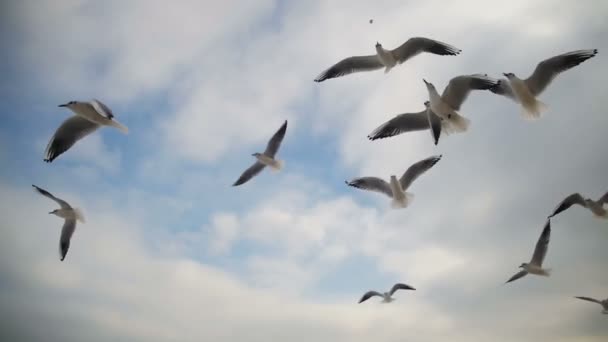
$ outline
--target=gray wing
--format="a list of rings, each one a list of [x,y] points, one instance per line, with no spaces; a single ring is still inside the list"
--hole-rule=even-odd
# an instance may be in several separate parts
[[[601,205],[608,203],[608,192],[607,192],[599,199],[598,200],[598,201],[600,204]]]
[[[427,108],[427,120],[429,125],[431,129],[431,132],[435,145],[437,145],[441,135],[442,127],[442,123],[440,118],[429,108],[428,110]]]
[[[376,291],[368,291],[362,296],[358,303],[361,303],[374,296],[378,296],[383,297],[383,295]]]
[[[392,198],[392,191],[389,184],[385,181],[379,178],[375,177],[360,177],[362,178],[357,178],[350,181],[350,182],[346,181],[344,182],[348,185],[359,189],[377,192],[382,193]]]
[[[543,92],[556,76],[561,73],[576,66],[585,61],[595,56],[599,50],[595,49],[591,49],[589,50],[579,50],[570,52],[547,59],[539,63],[530,77],[524,81],[532,94],[536,96]]]
[[[431,39],[422,37],[409,38],[404,44],[391,51],[394,57],[400,64],[411,58],[423,52],[439,55],[458,55],[461,51],[460,49],[445,43]]]
[[[262,171],[265,167],[266,166],[258,161],[256,161],[252,166],[245,170],[235,183],[231,186],[238,186],[245,183]]]
[[[274,158],[279,148],[286,133],[287,125],[287,119],[282,126],[279,129],[272,137],[267,144],[267,145],[266,149],[264,153],[266,156]]]
[[[406,284],[400,283],[398,283],[394,285],[390,291],[390,295],[392,296],[396,291],[400,289],[407,290],[416,290],[415,288]]]
[[[417,162],[410,166],[402,176],[399,180],[404,191],[408,189],[411,184],[421,175],[427,171],[431,168],[441,159],[442,155],[437,156],[433,156]]]
[[[507,97],[516,102],[518,102],[517,98],[513,92],[513,91],[507,79],[502,78],[497,81],[496,85],[490,88],[490,91],[495,94]]]
[[[93,99],[90,103],[97,112],[102,115],[107,117],[109,119],[115,118],[113,113],[112,110],[103,103],[97,99]]]
[[[461,106],[467,98],[469,94],[472,90],[489,90],[496,86],[498,80],[491,78],[484,74],[474,74],[472,75],[462,75],[451,79],[448,85],[444,90],[442,97],[443,100],[456,110],[459,110]]]
[[[71,209],[71,206],[65,201],[61,199],[56,197],[49,192],[35,185],[32,185],[35,189],[37,192],[46,197],[51,199],[57,203],[59,204],[62,209]]]
[[[516,280],[521,278],[527,275],[528,273],[527,271],[523,270],[514,275],[508,280],[504,283],[509,283]]]
[[[65,259],[70,245],[70,241],[76,227],[76,219],[66,219],[62,228],[60,239],[60,243],[59,245],[61,261]]]
[[[383,66],[376,55],[372,55],[368,56],[355,56],[344,59],[321,73],[314,81],[317,82],[321,82],[327,79],[335,78],[358,72],[371,71],[383,68]]]
[[[553,212],[549,217],[549,218],[554,216],[564,211],[572,206],[572,205],[577,204],[582,206],[586,208],[587,206],[583,197],[578,193],[573,193],[560,202]]]
[[[573,298],[575,298],[591,302],[596,303],[602,305],[602,302],[599,300],[593,298],[581,296],[576,296]]]
[[[550,219],[547,219],[547,221],[540,236],[538,240],[530,263],[538,266],[542,266],[542,264],[547,253],[549,241],[550,241],[551,228],[550,223]]]
[[[56,131],[47,145],[45,152],[45,162],[51,162],[70,148],[79,140],[98,129],[99,125],[80,116],[76,115],[65,120]]]
[[[368,139],[373,140],[386,138],[401,134],[406,132],[424,130],[429,129],[429,122],[427,117],[426,108],[424,111],[417,113],[408,113],[400,114],[391,119],[375,129],[373,132],[368,135]]]

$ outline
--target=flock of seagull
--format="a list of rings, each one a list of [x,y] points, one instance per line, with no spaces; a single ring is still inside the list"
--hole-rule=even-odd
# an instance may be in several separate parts
[[[424,104],[425,108],[421,112],[399,114],[374,130],[367,137],[371,140],[382,139],[413,131],[430,130],[435,146],[439,141],[441,134],[460,133],[467,131],[471,121],[459,112],[471,91],[488,90],[492,93],[505,97],[519,104],[525,119],[538,119],[548,107],[537,98],[559,74],[597,55],[597,49],[573,51],[549,58],[538,63],[533,73],[527,79],[520,79],[512,73],[504,73],[505,78],[495,79],[485,74],[460,75],[451,79],[440,96],[433,83],[423,80],[428,92],[428,99]],[[354,73],[383,69],[386,74],[395,67],[420,54],[425,53],[446,56],[460,55],[461,50],[443,42],[423,37],[409,38],[402,46],[387,51],[379,42],[375,44],[376,54],[345,58],[321,73],[314,81],[320,82]],[[74,115],[67,119],[57,128],[45,150],[44,161],[50,163],[67,151],[78,141],[103,126],[113,127],[126,134],[129,129],[117,121],[110,108],[97,99],[89,101],[73,101],[60,105],[72,111]],[[412,202],[413,194],[406,192],[417,178],[435,166],[442,159],[441,155],[430,157],[412,164],[401,176],[391,175],[389,181],[376,177],[361,177],[346,181],[347,185],[359,189],[381,193],[391,198],[391,208],[405,208]],[[510,278],[506,284],[528,275],[550,276],[550,269],[543,267],[551,233],[551,218],[574,205],[578,205],[588,209],[598,218],[608,218],[608,211],[603,207],[608,201],[608,192],[596,201],[575,193],[565,198],[548,217],[530,261],[520,265],[521,271]],[[285,162],[275,158],[288,129],[286,120],[268,142],[264,152],[251,154],[257,160],[245,170],[232,186],[244,185],[267,167],[275,171],[281,170]],[[64,222],[60,237],[60,260],[65,260],[77,222],[85,222],[83,212],[38,186],[32,185],[38,193],[56,202],[61,207],[48,213],[63,218]],[[398,282],[387,292],[368,291],[359,299],[359,304],[375,296],[382,297],[382,302],[391,303],[396,290],[416,290],[411,286]],[[588,297],[575,298],[601,304],[604,314],[608,314],[608,299],[602,301]]]

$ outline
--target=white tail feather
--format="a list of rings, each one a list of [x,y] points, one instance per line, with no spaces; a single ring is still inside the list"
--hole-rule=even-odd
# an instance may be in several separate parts
[[[536,120],[540,118],[542,113],[548,109],[548,106],[540,100],[534,99],[532,102],[524,104],[522,102],[522,115],[525,119],[530,120]]]
[[[393,67],[385,67],[384,73],[387,74],[392,68]]]
[[[270,169],[276,172],[280,171],[284,166],[285,164],[286,163],[282,160],[275,160],[276,163],[270,165]]]
[[[113,119],[109,120],[108,121],[110,126],[114,127],[118,129],[125,134],[128,134],[128,128],[117,121]]]
[[[77,208],[73,208],[74,215],[77,221],[79,221],[83,223],[86,223],[85,218],[81,209]]]
[[[542,276],[549,277],[551,275],[552,269],[548,268],[546,269],[542,269],[540,275]]]
[[[447,127],[448,127],[447,131],[450,133],[454,133],[463,132],[467,131],[469,126],[470,126],[470,120],[466,118],[458,113],[454,112],[449,119],[443,119],[448,121]]]
[[[391,202],[391,208],[396,209],[406,208],[413,201],[414,197],[414,195],[406,192],[404,197],[401,199],[397,199],[393,198]]]

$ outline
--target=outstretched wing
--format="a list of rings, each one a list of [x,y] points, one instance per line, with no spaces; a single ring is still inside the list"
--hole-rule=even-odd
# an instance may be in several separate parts
[[[256,161],[252,166],[245,170],[235,183],[234,182],[233,186],[238,186],[245,183],[262,171],[264,169],[265,165],[258,161]]]
[[[415,56],[423,52],[439,55],[458,55],[461,51],[460,49],[445,43],[431,39],[422,37],[415,37],[409,39],[403,44],[392,51],[393,56],[398,63],[402,63]]]
[[[606,192],[602,197],[598,199],[598,201],[600,204],[601,205],[608,203],[608,192]]]
[[[463,75],[452,78],[442,94],[442,99],[454,109],[458,111],[472,90],[489,90],[496,86],[498,80],[491,78],[484,74],[475,74],[471,75]]]
[[[405,172],[400,179],[401,186],[404,191],[408,189],[411,184],[421,175],[427,171],[431,168],[441,159],[442,155],[437,156],[433,156],[417,162],[409,167]]]
[[[584,207],[588,207],[587,206],[583,197],[578,193],[573,193],[560,202],[553,212],[549,217],[549,218],[554,216],[566,210],[575,204],[580,205]]]
[[[56,197],[49,192],[35,185],[32,185],[35,189],[37,192],[46,197],[51,199],[57,203],[59,204],[62,209],[70,209],[71,207],[67,202],[61,199]]]
[[[592,49],[588,50],[579,50],[570,52],[547,59],[539,63],[530,77],[524,81],[532,94],[536,96],[543,92],[556,76],[565,71],[574,67],[596,55],[598,51],[597,49]]]
[[[427,120],[429,125],[431,129],[431,133],[434,141],[434,144],[437,145],[441,135],[442,129],[442,123],[441,118],[438,117],[430,108],[428,109],[427,110]]]
[[[521,278],[527,275],[528,273],[527,271],[523,270],[514,275],[508,280],[504,283],[506,284]]]
[[[387,182],[382,179],[375,177],[360,177],[362,178],[357,178],[350,181],[345,181],[346,184],[353,187],[364,190],[372,191],[382,193],[392,198],[393,197],[392,192],[390,186]]]
[[[378,296],[383,297],[382,294],[379,293],[375,291],[368,291],[362,296],[358,303],[361,303],[374,296]]]
[[[321,82],[328,79],[344,76],[352,73],[377,70],[383,67],[383,66],[376,55],[370,55],[368,56],[355,56],[346,58],[337,63],[317,76],[314,81],[317,82]]]
[[[60,239],[59,247],[60,251],[60,260],[63,261],[67,254],[70,244],[71,238],[75,230],[76,226],[76,219],[66,219],[62,228]]]
[[[100,101],[96,99],[94,99],[90,101],[91,106],[100,114],[110,119],[114,118],[114,114],[110,108]]]
[[[415,288],[410,286],[406,284],[400,283],[396,283],[392,288],[390,291],[390,295],[392,296],[396,291],[400,289],[405,290],[416,290]]]
[[[274,158],[282,142],[286,132],[287,126],[287,119],[283,124],[278,130],[272,137],[269,141],[265,150],[264,154],[269,157]]]
[[[550,223],[550,219],[547,219],[547,221],[540,236],[538,240],[530,263],[540,267],[542,264],[547,253],[549,241],[550,241],[551,228]]]
[[[397,115],[393,118],[376,128],[373,132],[368,135],[368,139],[373,140],[387,138],[407,132],[429,129],[429,122],[427,117],[426,108],[424,111],[416,113],[406,113]]]
[[[596,303],[602,305],[602,302],[599,300],[593,298],[581,296],[576,296],[573,298],[575,298],[591,302]]]
[[[70,148],[79,140],[98,129],[99,125],[80,116],[74,115],[63,122],[56,131],[47,145],[45,152],[45,162],[51,162]]]
[[[518,102],[518,100],[513,91],[507,79],[502,78],[498,80],[496,84],[492,87],[490,89],[491,92],[495,94],[507,97],[516,102]]]

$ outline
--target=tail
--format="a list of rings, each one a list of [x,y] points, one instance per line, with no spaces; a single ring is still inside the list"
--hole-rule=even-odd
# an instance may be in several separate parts
[[[270,165],[270,169],[276,172],[280,171],[284,167],[285,163],[283,160],[275,160],[276,164]]]
[[[391,208],[395,209],[399,209],[406,208],[413,201],[414,197],[414,195],[406,192],[404,198],[400,199],[395,199],[394,197],[391,203]]]
[[[118,129],[125,134],[128,134],[128,128],[114,119],[113,118],[109,120],[108,121],[108,125],[109,125]]]
[[[548,268],[546,269],[542,269],[541,274],[539,275],[543,276],[548,277],[551,275],[552,269]]]
[[[449,119],[443,119],[448,121],[447,127],[446,127],[448,132],[451,133],[456,133],[463,132],[467,131],[469,126],[470,126],[470,120],[468,119],[456,112],[454,112]]]
[[[81,222],[84,223],[86,222],[83,214],[81,209],[77,208],[73,208],[73,210],[76,220]]]
[[[533,102],[524,104],[522,102],[522,116],[527,120],[536,120],[540,118],[542,113],[548,109],[547,105],[538,99],[534,99]]]
[[[393,67],[385,67],[384,73],[387,74],[392,68]]]

